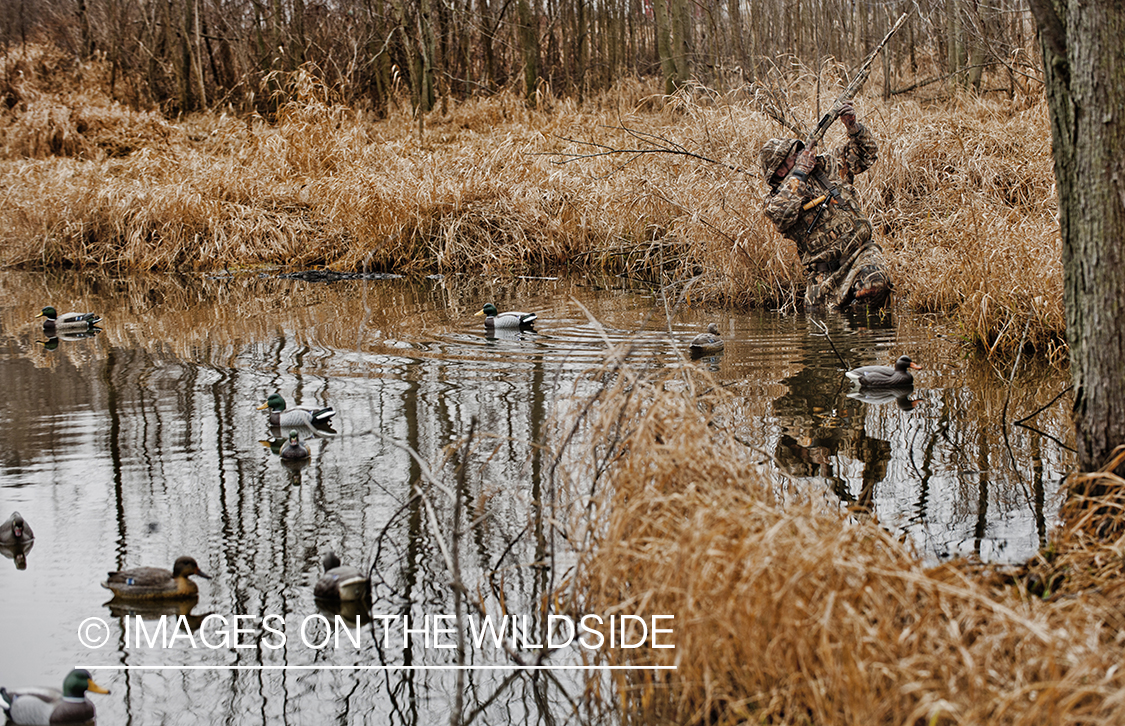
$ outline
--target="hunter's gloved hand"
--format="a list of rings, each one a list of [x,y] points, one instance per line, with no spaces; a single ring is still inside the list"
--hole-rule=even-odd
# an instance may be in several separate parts
[[[815,145],[805,148],[797,155],[794,166],[794,170],[802,172],[806,177],[813,169],[816,162],[816,149]]]
[[[845,126],[850,133],[855,130],[857,121],[854,106],[850,100],[842,102],[838,116]]]

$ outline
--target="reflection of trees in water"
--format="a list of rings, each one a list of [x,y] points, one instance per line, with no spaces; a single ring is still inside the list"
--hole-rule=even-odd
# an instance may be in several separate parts
[[[814,334],[800,351],[800,369],[782,381],[787,388],[772,404],[780,425],[774,456],[784,470],[796,477],[819,478],[847,505],[878,513],[882,521],[914,533],[930,557],[972,552],[988,558],[1007,544],[1006,521],[1015,516],[1031,516],[1038,541],[1044,543],[1050,517],[1046,493],[1053,485],[1045,470],[1060,478],[1069,456],[1053,435],[1042,436],[1012,424],[1019,417],[1051,403],[1060,379],[1057,375],[1030,367],[1009,386],[988,363],[968,366],[960,376],[945,383],[904,391],[857,394],[843,375],[841,363],[826,337]],[[853,318],[830,318],[835,328],[830,333],[838,348],[867,357],[846,362],[847,367],[887,362],[892,352],[874,341],[861,345],[867,330],[855,331]],[[1043,411],[1044,430],[1066,437],[1069,425],[1064,405]],[[931,363],[922,380],[936,378],[939,361]]]

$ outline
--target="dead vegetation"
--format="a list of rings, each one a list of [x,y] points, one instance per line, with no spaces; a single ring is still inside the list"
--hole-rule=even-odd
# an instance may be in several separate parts
[[[292,101],[280,107],[275,121],[210,113],[172,122],[107,101],[105,69],[94,63],[79,67],[35,46],[17,48],[2,58],[8,103],[1,113],[0,211],[8,222],[0,232],[0,265],[11,267],[109,267],[120,270],[209,270],[271,264],[409,273],[479,270],[490,274],[550,270],[601,270],[659,282],[692,299],[741,306],[792,306],[802,278],[794,251],[760,213],[764,187],[757,171],[757,151],[765,138],[785,133],[742,92],[721,96],[696,86],[667,99],[646,84],[630,81],[584,104],[548,96],[533,110],[509,92],[467,101],[419,120],[404,111],[379,120],[346,106],[306,68],[270,82]],[[891,262],[901,305],[956,315],[967,338],[990,350],[1012,351],[1023,342],[1056,357],[1063,331],[1060,258],[1046,104],[1041,95],[988,100],[957,93],[939,103],[861,96],[859,110],[881,143],[880,162],[857,182]],[[818,103],[816,78],[796,76],[790,99],[798,117],[812,119],[838,79],[825,75]],[[652,152],[653,138],[680,145],[719,163],[663,153],[589,155],[588,142]]]
[[[606,664],[675,667],[672,671],[617,671],[616,691],[601,698],[636,723],[727,724],[1112,724],[1125,719],[1125,684],[1119,665],[1125,653],[1125,622],[1120,609],[1121,539],[1093,537],[1087,520],[1073,517],[1037,561],[1017,570],[996,570],[960,560],[927,570],[904,544],[864,515],[843,513],[815,492],[776,482],[756,469],[752,454],[722,426],[724,396],[700,371],[681,370],[666,378],[645,378],[618,368],[583,422],[590,449],[576,459],[586,463],[572,528],[583,534],[584,552],[569,594],[574,612],[674,615],[675,649],[604,650]]]

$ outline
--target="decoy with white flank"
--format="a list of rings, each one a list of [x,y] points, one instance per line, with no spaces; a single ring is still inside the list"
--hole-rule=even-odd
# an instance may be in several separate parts
[[[282,459],[291,460],[299,460],[308,459],[310,455],[308,448],[301,442],[299,434],[296,430],[290,430],[287,442],[281,447],[279,454]]]
[[[921,369],[921,366],[913,362],[909,356],[903,354],[896,362],[893,368],[889,366],[873,365],[860,367],[847,371],[845,375],[861,388],[901,388],[913,386],[913,377],[909,370],[914,369]]]
[[[34,687],[9,690],[0,687],[0,706],[11,723],[21,725],[85,724],[95,721],[95,707],[86,697],[87,691],[104,694],[110,693],[93,681],[89,672],[83,669],[71,670],[64,680],[62,691],[49,687]]]
[[[531,328],[538,315],[533,313],[511,311],[500,313],[492,303],[486,303],[481,310],[474,314],[478,316],[485,316],[484,324],[486,329],[506,329]]]
[[[698,335],[692,340],[689,346],[689,350],[693,356],[700,356],[714,354],[722,351],[724,347],[724,343],[719,334],[718,326],[714,323],[710,323],[706,332]]]
[[[298,406],[288,407],[283,397],[278,392],[269,396],[266,402],[259,406],[258,410],[269,409],[269,425],[288,428],[297,427],[327,426],[336,412],[333,408],[329,407],[317,409],[310,409]]]
[[[43,308],[41,312],[37,317],[44,317],[43,328],[46,333],[50,334],[54,332],[75,332],[91,330],[102,318],[94,313],[66,313],[59,316],[54,308],[49,306]]]
[[[34,534],[19,512],[13,512],[6,522],[0,525],[0,546],[11,547],[25,547],[34,541]]]
[[[325,571],[314,585],[314,597],[329,600],[352,601],[365,600],[370,594],[370,583],[366,575],[355,567],[342,565],[340,559],[333,551],[329,551],[321,561]]]
[[[168,600],[195,597],[198,593],[198,585],[188,577],[196,575],[210,580],[210,575],[203,572],[192,557],[182,556],[175,561],[172,572],[162,568],[144,567],[108,573],[108,579],[101,585],[113,592],[117,598],[148,600],[161,599]]]

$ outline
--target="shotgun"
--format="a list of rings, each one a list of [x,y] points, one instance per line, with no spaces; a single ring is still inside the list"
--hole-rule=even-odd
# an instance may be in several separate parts
[[[892,36],[904,23],[910,11],[901,15],[886,35],[867,57],[848,85],[841,94],[837,97],[829,111],[823,115],[817,125],[804,141],[804,147],[809,148],[820,140],[839,115],[841,105],[855,96],[866,81],[870,74],[871,68],[876,57]]]

